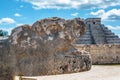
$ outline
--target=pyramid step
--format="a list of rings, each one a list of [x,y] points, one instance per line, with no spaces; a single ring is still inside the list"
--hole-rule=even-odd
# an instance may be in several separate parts
[[[116,35],[105,35],[106,38],[118,38],[118,36]]]
[[[120,41],[107,41],[107,43],[120,43]]]
[[[106,40],[120,40],[120,38],[106,38]]]
[[[110,32],[105,32],[105,35],[116,35],[114,33]]]

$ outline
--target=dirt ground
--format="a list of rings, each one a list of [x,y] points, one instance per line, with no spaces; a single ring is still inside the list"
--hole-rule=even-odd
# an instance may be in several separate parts
[[[91,70],[89,71],[77,73],[68,74],[56,75],[47,76],[43,76],[31,77],[38,80],[120,80],[120,65],[93,65]]]

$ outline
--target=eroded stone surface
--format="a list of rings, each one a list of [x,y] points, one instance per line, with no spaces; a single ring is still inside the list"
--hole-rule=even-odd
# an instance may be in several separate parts
[[[44,75],[59,74],[76,72],[85,71],[90,69],[91,67],[91,59],[89,53],[79,51],[72,46],[73,42],[74,44],[75,42],[79,36],[83,34],[85,30],[85,25],[82,20],[77,18],[72,20],[65,20],[60,18],[54,17],[55,18],[50,18],[41,20],[36,22],[31,26],[30,25],[26,25],[20,26],[16,28],[12,31],[12,33],[5,46],[8,46],[8,49],[5,56],[7,58],[6,63],[5,60],[4,58],[2,61],[3,62],[7,64],[11,71],[11,75],[16,75],[35,76]]]
[[[118,44],[101,44],[97,45],[77,45],[76,47],[80,50],[84,50],[90,53],[91,53],[92,61],[93,64],[120,64],[120,45]]]

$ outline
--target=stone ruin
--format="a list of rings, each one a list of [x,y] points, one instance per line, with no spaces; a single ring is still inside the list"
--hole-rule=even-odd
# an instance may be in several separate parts
[[[84,21],[85,25],[86,23],[86,31],[84,35],[80,36],[77,42],[79,44],[76,47],[81,50],[83,50],[88,51],[91,55],[92,59],[92,63],[95,64],[120,64],[120,38],[112,32],[108,28],[103,25],[105,24],[101,24],[101,18],[89,18],[85,20]]]
[[[82,50],[81,51],[75,48],[73,44],[76,42],[77,38],[85,32],[85,25],[83,21],[81,19],[77,18],[71,20],[67,20],[55,17],[51,18],[49,18],[37,21],[32,26],[30,25],[23,25],[16,28],[12,31],[12,33],[9,38],[4,40],[0,42],[0,80],[13,80],[13,76],[33,76],[48,75],[57,74],[70,73],[83,71],[90,70],[91,68],[91,58],[90,54]]]
[[[111,29],[110,31],[106,26],[105,28],[104,24],[101,24],[101,18],[86,18],[88,19],[84,20],[84,22],[86,25],[86,31],[84,35],[80,36],[77,42],[77,44],[91,44],[89,45],[96,44],[120,44],[120,38],[112,32],[111,33]]]
[[[89,45],[83,44],[85,45],[76,45],[76,48],[80,50],[84,50],[90,53],[91,55],[92,60],[92,64],[106,64],[104,65],[109,64],[120,64],[120,45],[118,44],[103,44]]]

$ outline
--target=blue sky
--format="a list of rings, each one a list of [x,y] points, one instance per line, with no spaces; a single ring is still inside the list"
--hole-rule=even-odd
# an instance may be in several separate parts
[[[87,18],[94,18],[101,17],[102,19],[102,24],[103,24],[114,32],[118,35],[120,36],[120,0],[0,0],[0,29],[1,29],[11,32],[12,29],[20,25],[25,24],[32,24],[37,20],[44,19],[42,18],[55,17],[59,17],[67,19],[69,19],[73,18],[78,17],[86,19]]]

